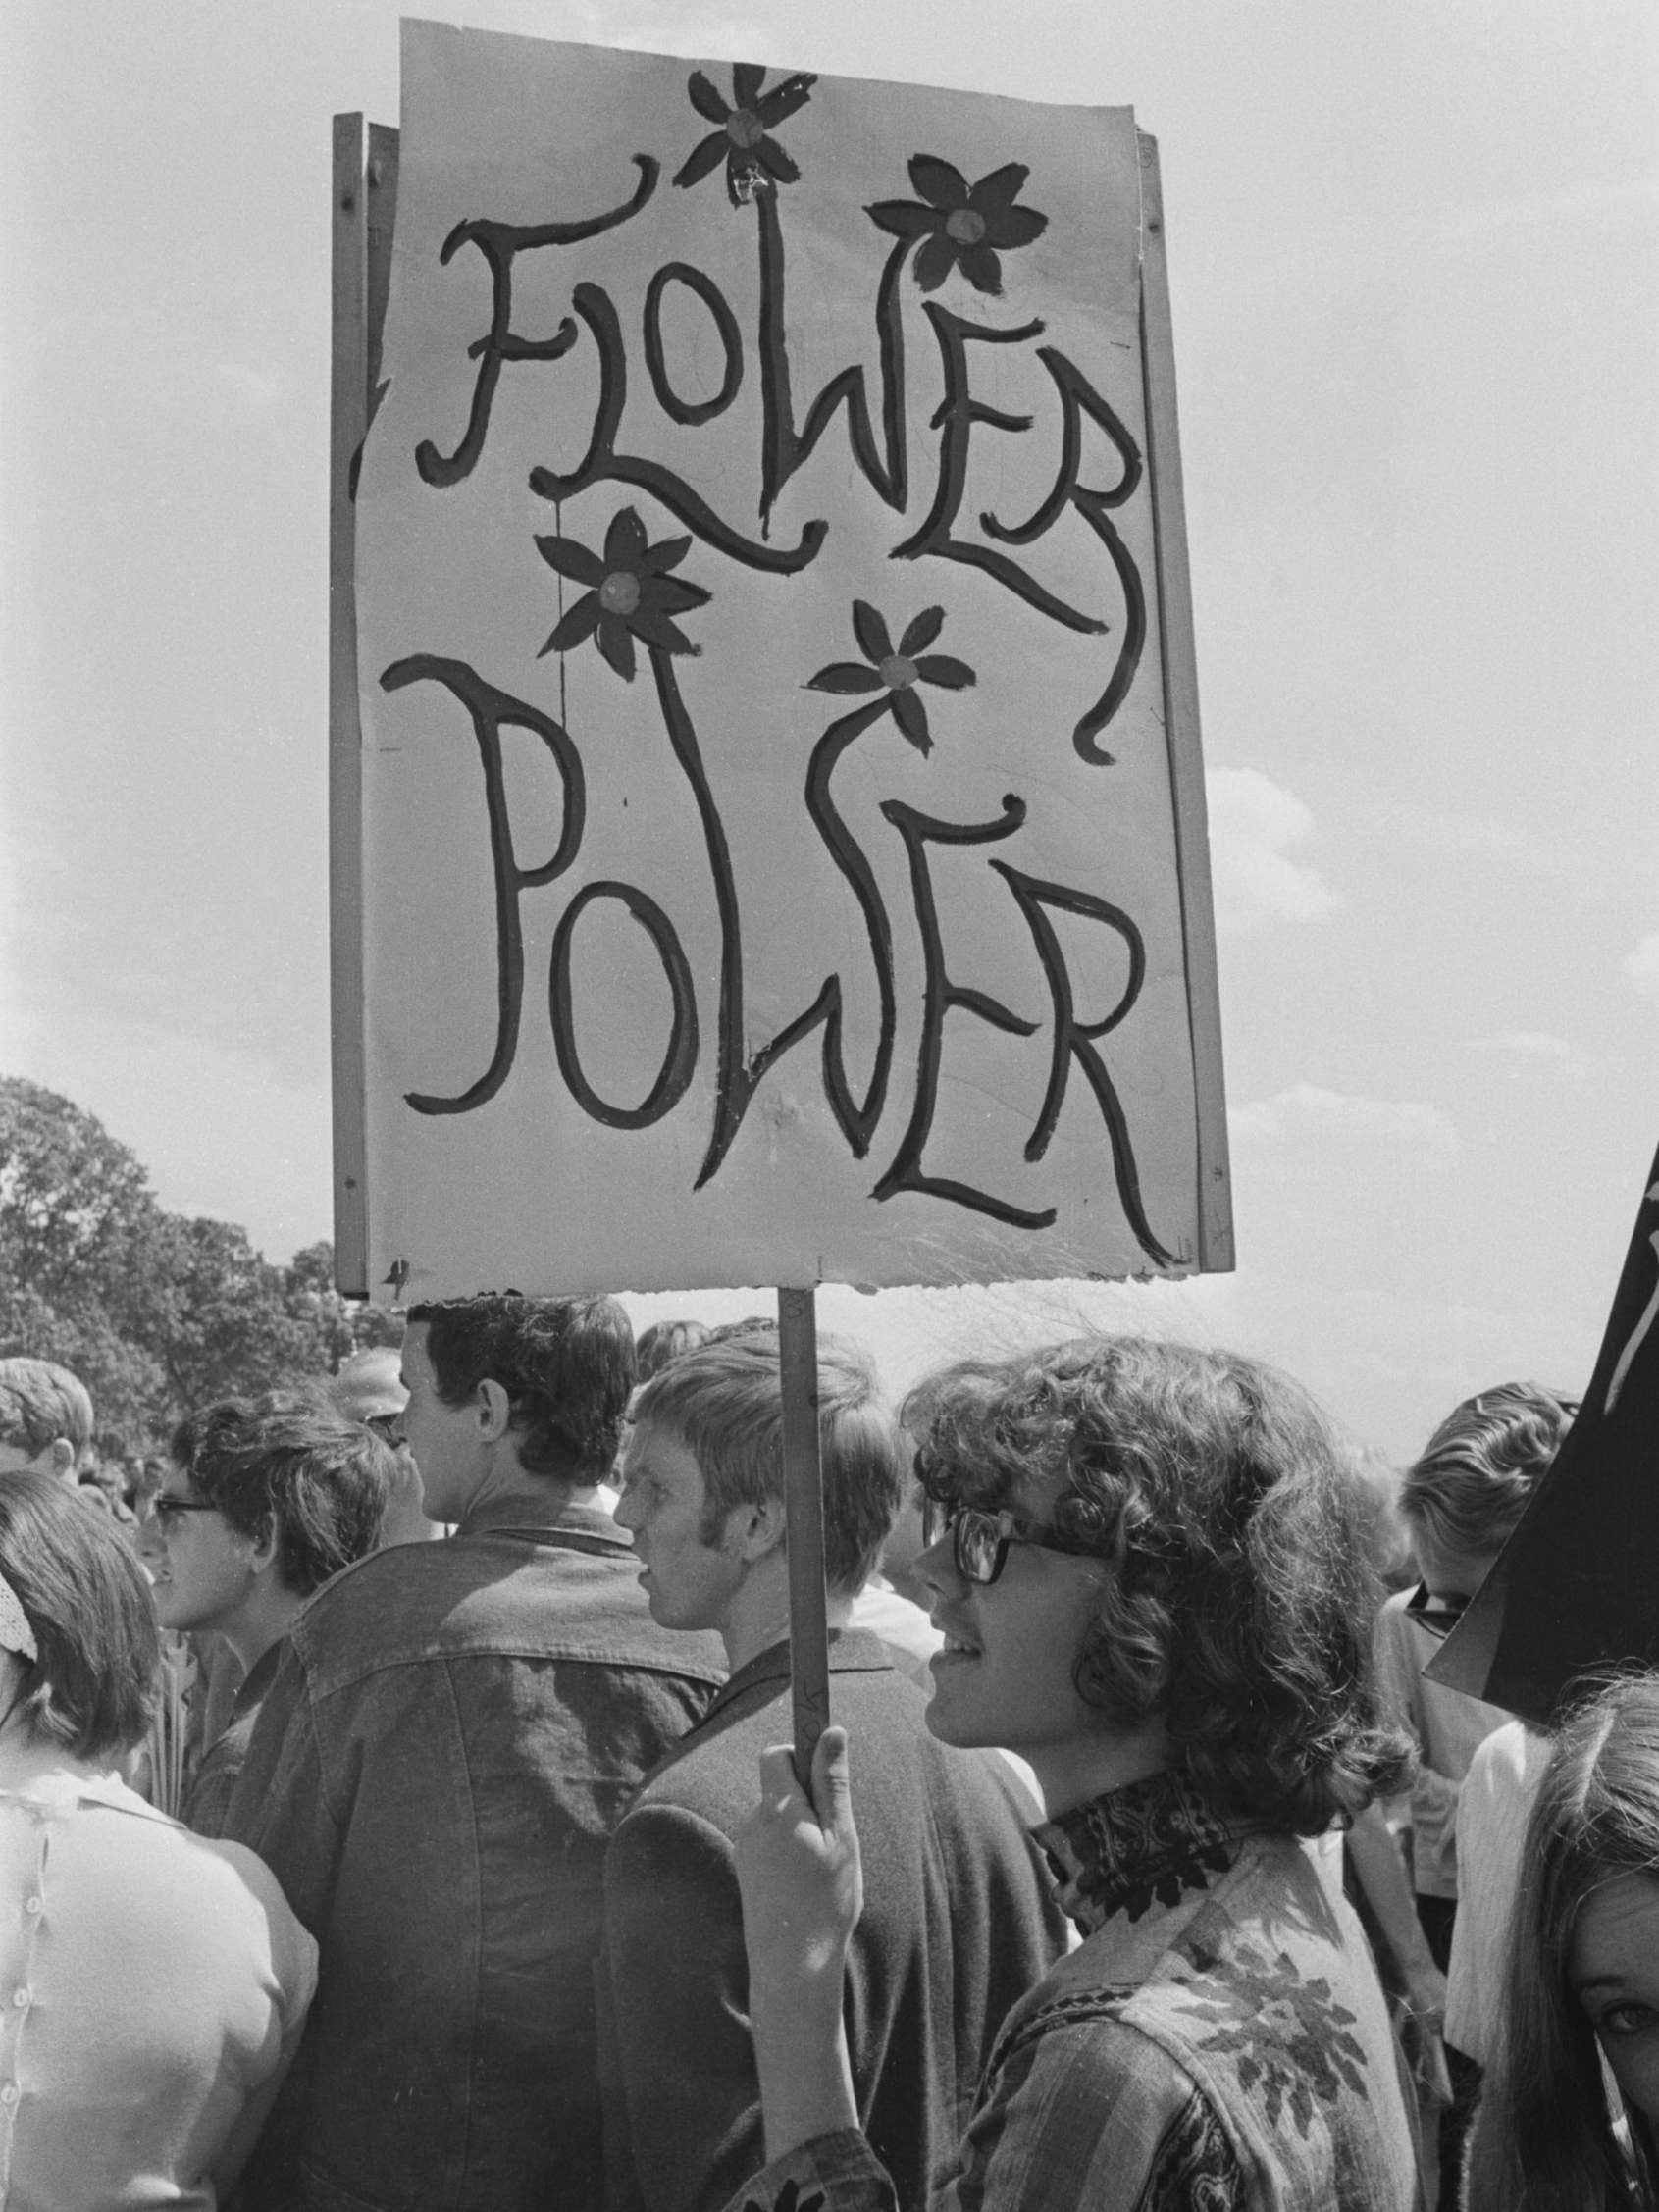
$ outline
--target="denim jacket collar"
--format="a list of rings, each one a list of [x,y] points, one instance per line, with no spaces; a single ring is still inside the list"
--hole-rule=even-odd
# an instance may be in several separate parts
[[[628,1553],[633,1549],[631,1537],[599,1505],[571,1500],[566,1490],[550,1483],[490,1499],[462,1519],[456,1533],[467,1538],[491,1534],[514,1534],[540,1542],[557,1543],[561,1538],[578,1540],[571,1548]]]
[[[1163,1773],[1100,1795],[1039,1826],[1034,1833],[1054,1868],[1062,1906],[1087,1936],[1120,1911],[1137,1921],[1156,1903],[1168,1909],[1179,1903],[1184,1891],[1208,1888],[1211,1876],[1227,1872],[1235,1862],[1245,1836],[1258,1830],[1262,1824],[1228,1816],[1204,1801],[1174,1774]]]

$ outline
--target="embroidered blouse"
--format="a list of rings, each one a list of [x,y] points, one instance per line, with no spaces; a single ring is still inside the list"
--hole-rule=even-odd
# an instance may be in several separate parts
[[[1418,2202],[1413,2137],[1383,1999],[1357,1918],[1327,1887],[1297,1839],[1220,1817],[1166,1774],[1098,1798],[1036,1830],[1083,1941],[1011,2010],[987,2067],[951,2180],[934,2212],[1409,2212]],[[897,2212],[892,2184],[859,2133],[844,2131],[816,2138],[772,2163],[732,2201],[736,2212]]]

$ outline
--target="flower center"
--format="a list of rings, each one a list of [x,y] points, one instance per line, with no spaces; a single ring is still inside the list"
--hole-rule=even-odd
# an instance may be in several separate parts
[[[740,108],[732,113],[726,121],[725,129],[734,146],[745,152],[752,151],[765,133],[765,127],[752,110]]]
[[[608,613],[625,617],[635,612],[639,605],[641,596],[641,580],[635,573],[619,570],[606,575],[599,588],[599,600],[602,609]]]
[[[891,690],[908,689],[917,681],[918,672],[914,660],[901,654],[891,654],[879,664],[878,672],[883,683]]]
[[[970,207],[964,207],[952,212],[947,219],[945,227],[947,235],[959,245],[973,246],[982,242],[986,233],[985,218]]]

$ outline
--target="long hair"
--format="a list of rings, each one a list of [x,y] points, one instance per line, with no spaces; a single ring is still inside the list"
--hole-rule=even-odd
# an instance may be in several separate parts
[[[1595,2035],[1571,1984],[1571,1950],[1579,1914],[1591,1892],[1622,1876],[1638,1873],[1659,1882],[1659,1674],[1622,1676],[1596,1691],[1564,1720],[1529,1819],[1513,1922],[1503,2022],[1484,2088],[1469,2168],[1469,2212],[1599,2212],[1659,2202],[1659,2166],[1651,2125],[1631,2112],[1632,2160],[1628,2160],[1615,2135]]]
[[[60,1478],[21,1469],[0,1475],[0,1570],[14,1589],[38,1646],[36,1658],[25,1661],[16,1715],[36,1741],[58,1743],[78,1759],[102,1760],[128,1752],[141,1739],[149,1720],[160,1649],[149,1586],[131,1549],[111,1520]]]
[[[1309,1396],[1286,1376],[1240,1356],[1129,1337],[1084,1339],[996,1363],[964,1363],[917,1388],[904,1414],[922,1443],[917,1472],[939,1503],[1000,1509],[1031,1478],[1058,1480],[1055,1526],[1094,1545],[1115,1565],[1072,1672],[1079,1696],[1120,1728],[1163,1720],[1178,1774],[1212,1804],[1303,1835],[1317,1833],[1399,1784],[1410,1764],[1407,1740],[1379,1721],[1371,1672],[1370,1629],[1378,1597],[1356,1494],[1328,1423]]]

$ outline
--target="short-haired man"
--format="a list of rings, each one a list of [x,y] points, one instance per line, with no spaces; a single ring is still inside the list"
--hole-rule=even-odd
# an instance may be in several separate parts
[[[753,1331],[690,1350],[647,1385],[635,1405],[619,1519],[634,1532],[653,1616],[670,1628],[719,1630],[733,1672],[705,1719],[651,1778],[614,1836],[606,1867],[607,2117],[612,2203],[675,2212],[722,2206],[765,2163],[732,1836],[752,1803],[758,1750],[789,1735],[788,1602],[779,1353],[776,1335]],[[851,1347],[822,1339],[817,1375],[833,1712],[855,1733],[866,1846],[864,1907],[850,1957],[848,2013],[857,2108],[897,2183],[901,2207],[921,2206],[953,2154],[960,2124],[1003,2014],[1063,1948],[1062,1928],[1024,1827],[1037,1815],[995,1755],[948,1750],[927,1734],[924,1698],[874,1635],[846,1625],[900,1506],[907,1457],[866,1363]]]
[[[52,1474],[74,1485],[90,1447],[94,1420],[91,1397],[78,1375],[55,1362],[26,1357],[0,1359],[0,1471],[31,1470]]]
[[[225,1399],[187,1415],[171,1438],[172,1466],[153,1500],[141,1541],[160,1625],[176,1631],[218,1631],[242,1670],[229,1723],[207,1750],[187,1789],[181,1816],[198,1834],[219,1837],[260,1708],[274,1678],[288,1632],[303,1604],[328,1580],[376,1545],[393,1473],[393,1453],[374,1432],[342,1415],[318,1394],[280,1391],[255,1399]]]
[[[537,1300],[505,1294],[412,1309],[403,1349],[404,1421],[431,1518],[458,1524],[450,1541],[383,1548],[329,1584],[301,1615],[256,1728],[228,1827],[262,1855],[321,1946],[321,1985],[292,2073],[243,2178],[246,2202],[260,2212],[337,2212],[345,2204],[466,2212],[591,2212],[604,2188],[592,1981],[602,1929],[602,1846],[642,1775],[701,1713],[723,1672],[718,1643],[668,1635],[648,1618],[627,1538],[592,1500],[612,1460],[634,1377],[632,1330],[612,1299]]]

